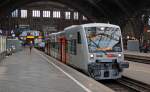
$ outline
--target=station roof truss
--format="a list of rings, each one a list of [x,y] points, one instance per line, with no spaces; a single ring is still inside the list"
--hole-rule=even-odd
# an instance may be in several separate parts
[[[58,3],[60,3],[59,6],[63,7],[67,6],[77,10],[81,12],[89,18],[97,19],[97,20],[101,17],[108,19],[114,19],[127,17],[131,16],[140,10],[145,8],[149,8],[150,4],[150,0],[0,0],[0,17],[3,14],[9,13],[9,12],[14,10],[15,9],[23,6],[34,2],[47,1]]]

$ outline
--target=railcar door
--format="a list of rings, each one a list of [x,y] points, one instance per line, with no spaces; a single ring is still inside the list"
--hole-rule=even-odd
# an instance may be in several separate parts
[[[51,51],[50,50],[50,44],[51,44],[49,40],[48,43],[48,54],[49,56]]]
[[[60,52],[59,50],[60,54],[59,52],[60,56],[61,57],[59,57],[61,62],[66,63],[66,40],[63,36],[61,39],[60,37]]]
[[[58,46],[59,48],[58,55],[57,56],[58,60],[62,62],[62,38],[59,38]]]
[[[62,42],[61,45],[62,43],[61,47],[62,45],[61,50],[62,54],[61,57],[61,61],[64,63],[66,63],[66,39],[64,38],[62,38]]]

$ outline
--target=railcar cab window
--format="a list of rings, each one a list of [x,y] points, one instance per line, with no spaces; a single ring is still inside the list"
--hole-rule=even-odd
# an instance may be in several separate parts
[[[99,52],[103,51],[103,52],[107,51],[108,52],[120,52],[122,51],[121,38],[121,30],[119,28],[111,27],[85,27],[86,35],[88,43],[88,48],[90,53]]]

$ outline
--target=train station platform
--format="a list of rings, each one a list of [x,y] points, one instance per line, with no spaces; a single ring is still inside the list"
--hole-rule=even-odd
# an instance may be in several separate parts
[[[24,50],[14,54],[13,55],[6,58],[1,62],[0,63],[0,92],[115,92],[110,89],[96,81],[73,69],[61,63],[39,51],[35,49],[33,50],[31,54],[30,55],[29,49],[24,49]]]
[[[150,57],[150,53],[148,52],[149,53],[145,53],[137,51],[131,51],[125,50],[124,53],[126,55],[138,56],[143,57]]]
[[[148,64],[144,64],[130,61],[126,61],[129,62],[130,65],[129,68],[124,70],[123,75],[129,78],[136,80],[140,82],[145,83],[149,85],[150,85],[150,65]]]
[[[150,64],[149,66],[150,62],[150,53],[143,53],[143,52],[141,53],[137,51],[124,51],[125,60],[128,62],[129,62],[129,68],[124,70],[126,71],[123,72],[123,75],[132,79],[139,81],[143,83],[145,83],[149,85],[150,85]],[[128,60],[130,61],[127,61]]]
[[[5,58],[6,54],[6,52],[0,52],[0,62]]]

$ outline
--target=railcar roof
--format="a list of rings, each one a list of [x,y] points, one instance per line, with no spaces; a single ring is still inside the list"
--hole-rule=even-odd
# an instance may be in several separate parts
[[[119,26],[111,24],[103,23],[88,23],[90,24],[86,24],[80,25],[84,27],[89,27],[100,26],[113,27],[119,27]]]
[[[111,24],[103,23],[90,23],[88,24],[77,25],[73,25],[66,28],[64,29],[66,30],[77,27],[81,26],[82,27],[94,27],[98,26],[111,27],[117,27],[118,29],[119,26]]]
[[[68,27],[67,27],[63,30],[66,30],[77,27],[78,26],[80,25],[73,25]]]
[[[51,33],[50,36],[58,34],[56,33]]]
[[[65,33],[65,31],[59,31],[61,32],[57,32],[56,35],[66,34]]]

